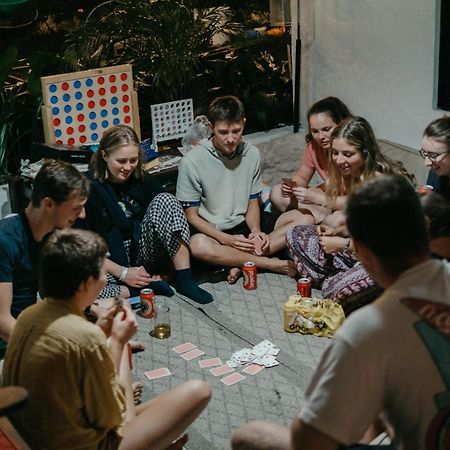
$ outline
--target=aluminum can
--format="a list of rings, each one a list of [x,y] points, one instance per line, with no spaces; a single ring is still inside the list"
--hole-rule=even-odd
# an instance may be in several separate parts
[[[154,292],[150,289],[146,288],[147,289],[142,289],[140,292],[140,298],[141,310],[140,315],[145,318],[152,318],[154,315],[154,306],[155,296]]]
[[[257,269],[254,262],[245,262],[242,268],[244,277],[243,282],[243,287],[248,290],[253,290],[257,288]]]
[[[312,287],[310,278],[304,277],[306,278],[300,278],[297,282],[297,291],[301,297],[311,297],[311,291]]]
[[[434,187],[430,185],[421,185],[416,189],[416,193],[417,192],[421,194],[424,194],[430,192],[434,190]]]

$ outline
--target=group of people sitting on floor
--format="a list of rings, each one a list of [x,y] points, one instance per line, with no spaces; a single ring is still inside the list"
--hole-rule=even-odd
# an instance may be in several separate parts
[[[33,448],[182,448],[186,438],[181,434],[206,406],[212,392],[206,383],[193,380],[135,408],[128,361],[129,343],[137,328],[132,311],[119,305],[103,308],[97,299],[134,296],[146,286],[158,294],[171,296],[175,290],[202,305],[214,301],[212,295],[196,283],[191,270],[191,258],[228,269],[227,282],[236,283],[245,262],[252,261],[258,269],[294,276],[307,276],[328,296],[342,303],[347,314],[380,296],[374,303],[352,315],[324,355],[307,394],[307,402],[292,429],[292,443],[288,429],[274,424],[253,423],[240,429],[233,438],[235,448],[314,448],[335,449],[358,441],[380,412],[386,411],[397,449],[425,448],[425,442],[438,442],[443,429],[437,418],[443,404],[434,402],[433,395],[447,392],[445,374],[434,361],[449,344],[435,348],[428,333],[443,333],[432,316],[422,317],[420,304],[449,313],[450,275],[448,264],[429,257],[450,258],[450,117],[434,120],[425,130],[420,153],[431,170],[429,180],[435,189],[419,198],[414,189],[414,177],[398,162],[385,157],[380,150],[369,122],[353,115],[338,98],[329,97],[314,104],[308,112],[307,148],[300,166],[293,177],[272,188],[271,199],[276,214],[266,214],[260,207],[262,165],[258,149],[242,141],[245,122],[243,106],[237,98],[230,96],[216,98],[207,110],[213,137],[200,141],[180,162],[176,197],[164,191],[156,179],[144,171],[139,141],[134,130],[121,124],[106,131],[92,159],[87,179],[68,163],[47,160],[34,180],[30,204],[23,212],[0,221],[0,336],[6,353],[3,384],[25,386],[30,392],[30,405],[11,419]],[[401,377],[407,365],[422,367],[421,378],[429,380],[425,390],[415,377]],[[98,318],[96,325],[83,320],[85,307]],[[316,187],[308,187],[316,170],[325,183]],[[38,290],[43,301],[35,304]],[[170,274],[171,282],[160,276]]]

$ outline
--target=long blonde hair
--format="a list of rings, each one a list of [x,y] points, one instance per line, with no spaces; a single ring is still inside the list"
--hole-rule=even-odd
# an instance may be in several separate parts
[[[360,153],[363,159],[363,163],[359,177],[352,177],[348,191],[344,193],[349,194],[364,182],[378,174],[395,174],[407,177],[414,186],[415,180],[413,175],[409,174],[400,161],[395,161],[384,155],[381,152],[372,129],[367,120],[361,117],[350,117],[342,122],[333,132],[332,136],[332,140],[341,138],[346,140],[348,144],[354,146]],[[326,184],[326,195],[333,203],[338,196],[343,194],[344,179],[341,172],[332,158],[332,153],[330,150],[329,157],[329,178]]]
[[[118,125],[109,129],[104,133],[100,142],[99,147],[92,157],[90,163],[90,167],[91,173],[94,179],[104,182],[108,177],[108,171],[107,164],[102,155],[102,152],[109,156],[122,147],[129,145],[135,146],[138,150],[138,164],[136,168],[133,172],[133,176],[142,179],[144,175],[143,162],[143,155],[137,135],[133,128],[126,125]]]

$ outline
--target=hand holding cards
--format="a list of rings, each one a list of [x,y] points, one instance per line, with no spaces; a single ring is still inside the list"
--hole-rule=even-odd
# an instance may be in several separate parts
[[[281,191],[283,196],[286,197],[293,197],[294,195],[292,191],[292,189],[298,186],[297,182],[294,180],[290,178],[283,177],[282,180]]]

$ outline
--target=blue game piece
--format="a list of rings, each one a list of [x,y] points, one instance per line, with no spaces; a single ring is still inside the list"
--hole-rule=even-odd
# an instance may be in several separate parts
[[[80,100],[82,97],[82,93],[79,91],[78,90],[75,94],[75,98],[78,100]]]
[[[70,105],[66,105],[64,108],[64,110],[66,113],[70,113],[72,108],[71,107]]]
[[[66,102],[68,102],[70,99],[70,95],[67,93],[66,92],[63,96],[63,100]]]
[[[58,115],[60,111],[58,107],[53,107],[52,110],[52,114],[56,116],[57,115]]]
[[[103,109],[105,110],[101,110],[101,115],[102,117],[106,117],[108,114],[107,110]]]
[[[52,104],[56,104],[58,101],[58,97],[56,96],[52,96],[50,100]]]
[[[113,125],[119,125],[120,121],[118,118],[114,118],[113,121]]]
[[[74,87],[77,89],[81,87],[81,82],[78,80],[77,79],[74,83]]]
[[[112,114],[115,115],[119,114],[119,109],[116,107],[112,109]]]
[[[96,113],[92,111],[92,112],[89,113],[89,118],[91,119],[95,119],[96,117]]]
[[[70,124],[74,121],[73,120],[71,116],[67,116],[65,119],[66,124]]]
[[[109,126],[109,122],[107,120],[103,120],[105,121],[101,121],[103,122],[101,123],[103,128],[107,128]]]
[[[77,103],[76,105],[76,109],[79,111],[83,110],[84,107],[82,103]]]
[[[98,135],[97,133],[93,133],[91,136],[91,140],[93,141],[97,141],[98,139]]]
[[[113,104],[117,104],[118,102],[118,97],[115,96],[111,98],[111,103]]]
[[[58,130],[55,130],[55,135],[56,137],[60,137],[62,135],[62,131],[60,129],[56,129]]]
[[[56,92],[57,88],[57,86],[53,84],[52,83],[49,87],[49,91],[52,93]]]
[[[97,124],[95,123],[91,123],[90,125],[90,129],[93,130],[95,130],[97,128]]]
[[[89,87],[93,85],[93,80],[89,78],[86,80],[86,85]]]

